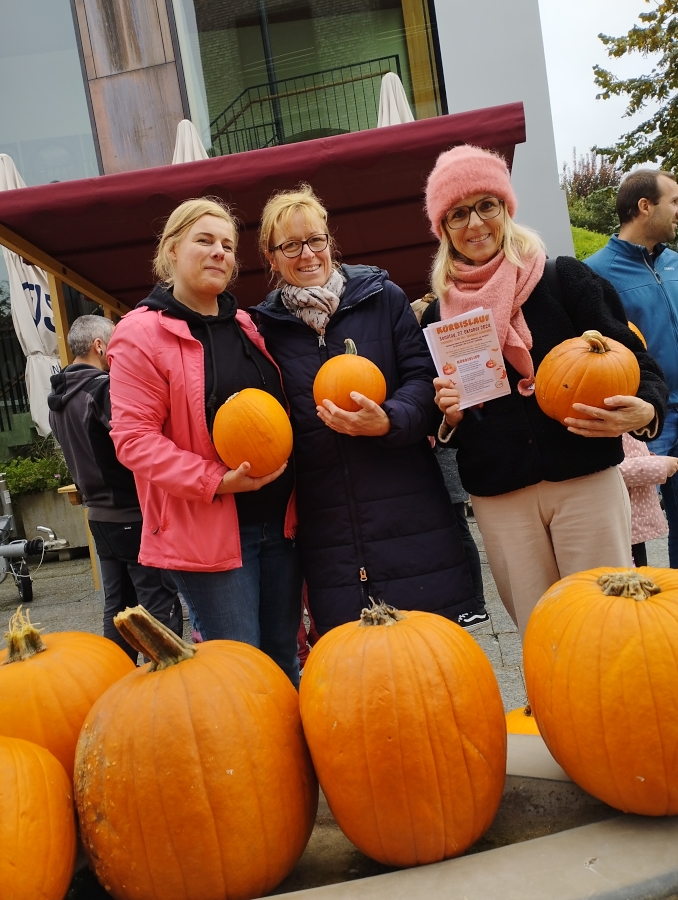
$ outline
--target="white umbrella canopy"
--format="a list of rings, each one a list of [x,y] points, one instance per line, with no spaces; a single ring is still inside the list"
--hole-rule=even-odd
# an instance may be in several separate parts
[[[185,119],[180,121],[177,127],[177,133],[172,164],[190,162],[208,158],[208,155],[202,143],[197,130],[191,121]]]
[[[381,84],[378,118],[378,127],[401,124],[414,121],[414,117],[412,113],[400,78],[395,73],[390,72],[383,76]]]
[[[56,333],[53,317],[47,277],[43,270],[26,262],[19,256],[3,247],[3,253],[8,272],[11,310],[15,332],[27,360],[25,376],[31,416],[39,434],[44,437],[51,433],[48,418],[47,397],[51,390],[50,377],[61,370]],[[0,190],[9,190],[27,187],[10,156],[0,153]]]

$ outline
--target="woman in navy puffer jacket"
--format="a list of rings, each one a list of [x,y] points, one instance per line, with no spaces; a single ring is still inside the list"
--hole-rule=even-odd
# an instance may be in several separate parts
[[[268,349],[281,369],[293,427],[299,525],[298,536],[311,613],[321,634],[342,623],[357,619],[371,596],[399,608],[435,612],[464,624],[464,615],[475,612],[474,592],[449,498],[427,437],[438,429],[438,416],[432,383],[435,372],[426,344],[404,293],[377,267],[335,265],[325,210],[307,185],[298,190],[274,195],[263,212],[260,243],[280,286],[252,311]],[[316,372],[328,358],[345,353],[344,339],[353,339],[360,354],[372,360],[386,376],[387,400],[380,406],[356,393],[354,397],[362,408],[354,414],[338,409],[329,399],[316,408],[312,390]]]

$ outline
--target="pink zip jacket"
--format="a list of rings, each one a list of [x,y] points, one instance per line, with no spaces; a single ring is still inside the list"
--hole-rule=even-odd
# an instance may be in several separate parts
[[[214,495],[228,467],[220,461],[209,435],[205,412],[204,354],[202,344],[191,335],[187,322],[141,306],[123,317],[114,332],[107,351],[111,366],[112,437],[119,460],[134,473],[143,517],[140,563],[150,566],[178,570],[211,572],[226,570],[242,566],[236,505],[233,494]],[[247,338],[272,360],[248,314],[238,309],[236,319]],[[294,493],[286,510],[285,535],[293,538],[296,528]]]
[[[662,458],[651,454],[646,444],[637,440],[628,434],[623,434],[622,439],[625,458],[619,466],[630,497],[632,529],[632,544],[641,543],[668,534],[668,525],[660,504],[655,485],[665,483],[667,478],[666,466]]]

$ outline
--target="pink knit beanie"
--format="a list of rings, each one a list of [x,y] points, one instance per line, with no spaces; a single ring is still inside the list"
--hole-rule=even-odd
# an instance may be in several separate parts
[[[487,191],[505,201],[509,214],[513,219],[517,206],[517,200],[511,184],[509,171],[503,158],[496,154],[471,145],[461,145],[442,153],[438,158],[435,166],[429,176],[426,189],[426,208],[431,224],[431,230],[439,239],[441,235],[441,222],[448,210],[465,197]]]

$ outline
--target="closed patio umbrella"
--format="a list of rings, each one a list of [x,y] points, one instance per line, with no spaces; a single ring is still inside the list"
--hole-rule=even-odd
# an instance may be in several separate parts
[[[402,124],[414,121],[414,117],[409,106],[402,83],[395,73],[390,72],[383,76],[381,84],[378,118],[378,127]]]
[[[39,434],[44,437],[51,433],[48,418],[47,397],[51,390],[50,376],[61,370],[47,277],[42,269],[29,264],[16,254],[3,247],[3,253],[8,272],[11,310],[15,332],[27,360],[25,377],[29,400],[31,417]],[[0,153],[0,191],[18,189],[26,186],[10,156]]]
[[[203,159],[207,159],[208,155],[202,143],[197,130],[191,121],[184,119],[178,123],[174,154],[172,164],[191,162]]]

